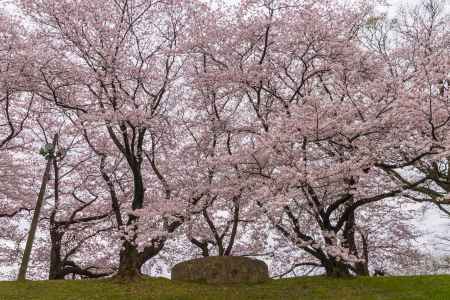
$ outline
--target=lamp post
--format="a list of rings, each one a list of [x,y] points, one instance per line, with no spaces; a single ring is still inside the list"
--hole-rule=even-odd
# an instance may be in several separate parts
[[[52,160],[55,158],[55,151],[58,138],[58,134],[55,134],[52,143],[48,143],[40,150],[40,154],[44,156],[47,161],[37,201],[32,220],[30,227],[29,232],[18,275],[17,280],[19,281],[23,281],[26,279],[26,275],[28,267],[33,244],[37,227],[39,221],[40,213],[42,207],[46,189],[47,184],[50,178],[50,173]]]

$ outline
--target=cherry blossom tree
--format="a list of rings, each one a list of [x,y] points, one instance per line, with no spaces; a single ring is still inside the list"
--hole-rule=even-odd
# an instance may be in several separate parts
[[[99,170],[100,160],[91,150],[83,154],[83,148],[89,150],[89,146],[82,144],[84,140],[82,134],[69,140],[69,144],[63,144],[61,129],[59,135],[59,151],[52,163],[53,175],[53,186],[50,190],[53,200],[52,206],[48,212],[48,226],[50,241],[49,279],[63,279],[68,275],[92,278],[107,276],[112,274],[110,263],[105,263],[102,254],[108,254],[106,247],[114,247],[105,242],[110,240],[108,236],[114,232],[112,223],[108,220],[112,214],[108,201],[104,198],[107,194],[101,184],[101,178]],[[79,258],[80,252],[89,244],[90,255],[95,261],[88,264],[90,260],[82,259],[81,264],[76,262]],[[103,242],[91,242],[99,237],[103,238]]]
[[[27,55],[28,48],[25,39],[25,32],[23,28],[16,18],[2,14],[0,17],[0,70],[0,175],[2,183],[0,186],[0,217],[12,217],[21,211],[27,210],[31,207],[23,199],[30,195],[32,182],[26,180],[27,174],[23,167],[22,162],[14,156],[19,152],[23,152],[24,148],[31,141],[21,134],[29,118],[34,98],[33,94],[29,92],[29,88],[23,75],[24,71],[28,66]],[[30,188],[18,189],[19,186],[25,182]]]
[[[238,128],[241,121],[240,111],[240,100],[233,94],[219,88],[217,82],[209,80],[209,76],[214,76],[216,68],[207,63],[209,59],[205,53],[190,53],[184,71],[185,79],[191,88],[190,97],[183,105],[183,130],[186,136],[183,151],[187,157],[181,164],[193,166],[189,169],[191,184],[204,195],[194,204],[188,199],[186,216],[182,228],[190,242],[200,250],[202,256],[216,255],[220,256],[243,255],[254,249],[249,249],[248,244],[256,246],[257,242],[248,236],[255,228],[256,220],[260,217],[259,210],[254,208],[254,203],[250,200],[252,191],[242,184],[247,177],[242,164],[231,162],[218,165],[215,161],[225,161],[233,156],[241,148],[242,140]]]
[[[29,115],[33,97],[27,92],[27,88],[22,75],[27,63],[26,58],[27,45],[24,40],[24,31],[20,23],[12,17],[8,16],[0,15],[0,40],[2,45],[0,49],[0,79],[1,83],[0,90],[0,101],[1,115],[0,124],[1,128],[0,145],[0,149],[6,148],[10,145],[12,140],[20,134]]]
[[[403,9],[399,18],[394,21],[380,22],[373,26],[372,44],[384,37],[385,44],[379,43],[378,51],[383,53],[385,58],[389,63],[391,71],[402,85],[399,97],[405,100],[401,103],[408,113],[407,132],[410,136],[408,140],[420,141],[420,146],[405,143],[401,144],[402,150],[397,157],[393,158],[390,163],[381,164],[381,168],[389,174],[395,182],[412,187],[403,196],[418,202],[427,202],[435,204],[445,214],[450,215],[448,196],[448,125],[450,119],[449,110],[449,56],[450,50],[448,25],[450,18],[444,1],[429,0],[411,9]],[[421,179],[421,184],[416,186],[411,183]],[[389,22],[391,26],[385,26]],[[396,60],[401,62],[394,64]]]
[[[145,162],[145,153],[161,146],[155,140],[166,142],[166,138],[161,136],[171,123],[178,94],[173,88],[177,84],[179,70],[182,61],[177,57],[176,48],[178,36],[183,28],[185,16],[182,5],[176,1],[163,2],[133,1],[89,2],[21,1],[24,13],[34,22],[35,33],[47,55],[38,55],[36,70],[31,76],[37,83],[36,93],[41,99],[49,101],[71,114],[80,129],[94,147],[113,147],[116,153],[124,158],[132,188],[127,187],[129,200],[126,206],[117,206],[115,199],[111,199],[116,215],[117,226],[123,231],[123,246],[120,256],[119,276],[132,277],[138,274],[140,266],[160,250],[164,239],[159,233],[153,235],[148,245],[139,250],[135,240],[139,216],[133,212],[152,204],[151,191],[165,195],[165,187],[157,164]],[[163,231],[172,231],[178,222],[165,222]],[[111,183],[104,172],[103,177],[112,189]],[[149,175],[144,174],[143,167],[150,169]]]
[[[384,176],[383,163],[397,157],[399,146],[411,128],[402,128],[401,113],[405,111],[403,98],[398,96],[397,78],[389,73],[389,65],[381,54],[367,49],[360,42],[359,35],[372,20],[372,9],[365,2],[348,7],[327,3],[276,1],[253,1],[244,3],[236,9],[232,17],[219,8],[199,16],[197,26],[200,30],[193,33],[192,49],[213,72],[200,78],[205,86],[212,82],[214,93],[231,93],[240,104],[242,122],[237,130],[247,137],[233,159],[225,158],[217,164],[238,163],[247,166],[247,184],[253,192],[253,198],[277,230],[288,240],[320,261],[330,276],[346,276],[351,273],[368,274],[368,267],[357,241],[358,213],[364,206],[399,195],[407,188],[418,186],[423,183],[422,179],[398,186]]]
[[[404,207],[405,200],[433,202],[448,213],[448,136],[449,20],[442,1],[426,0],[421,7],[392,20],[373,9],[377,3],[361,0],[344,3],[333,1],[247,0],[236,3],[227,2],[136,0],[87,1],[21,0],[15,2],[26,26],[9,16],[0,16],[0,176],[0,221],[11,229],[2,238],[14,240],[20,253],[22,236],[18,225],[32,206],[41,167],[36,155],[44,136],[59,132],[61,151],[52,164],[53,176],[47,198],[36,252],[47,253],[38,264],[50,268],[50,279],[62,279],[68,276],[101,277],[116,271],[119,278],[130,279],[140,276],[142,266],[155,258],[166,258],[171,262],[197,255],[247,255],[279,260],[273,264],[275,276],[282,277],[301,267],[324,270],[328,276],[368,275],[388,261],[401,267],[408,258],[420,256],[414,244],[415,232],[408,225],[410,214]],[[18,156],[32,160],[26,168]],[[398,243],[392,244],[392,236],[398,236]]]

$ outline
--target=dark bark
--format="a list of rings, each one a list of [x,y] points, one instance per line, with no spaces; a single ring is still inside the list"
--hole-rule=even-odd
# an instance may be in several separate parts
[[[61,251],[61,247],[62,239],[64,235],[64,231],[60,231],[57,224],[56,219],[56,213],[58,209],[59,203],[59,171],[58,162],[56,158],[53,160],[54,182],[54,194],[55,206],[50,216],[50,236],[51,244],[50,255],[50,259],[49,280],[60,279],[64,279],[64,276],[61,276],[62,266]]]
[[[63,280],[66,276],[71,274],[74,276],[78,275],[84,278],[98,278],[108,276],[112,274],[112,272],[94,272],[95,267],[89,267],[85,268],[81,267],[69,259],[74,254],[75,254],[84,241],[86,241],[89,237],[82,240],[73,248],[67,251],[66,255],[63,255],[63,238],[68,226],[82,222],[88,222],[94,220],[99,220],[104,218],[109,215],[104,215],[75,219],[72,218],[68,221],[59,222],[55,220],[55,210],[50,217],[50,238],[51,242],[50,255],[49,280]],[[105,231],[103,229],[98,231]]]
[[[238,229],[240,221],[240,213],[239,196],[233,198],[232,218],[228,222],[227,226],[220,231],[218,227],[214,222],[214,216],[211,216],[208,211],[208,207],[205,207],[201,212],[204,219],[207,224],[210,231],[213,237],[212,240],[199,240],[195,238],[191,238],[190,241],[192,244],[199,248],[203,257],[207,257],[211,254],[209,249],[209,245],[213,245],[217,251],[217,256],[232,256],[232,251],[235,244],[236,238],[238,233]],[[211,201],[210,206],[214,205]]]
[[[94,272],[92,271],[95,267],[82,268],[74,262],[69,259],[74,254],[75,254],[84,242],[95,234],[89,236],[84,238],[75,246],[71,249],[65,249],[68,250],[64,256],[63,253],[63,237],[71,225],[101,220],[108,217],[111,213],[107,213],[100,215],[83,217],[77,218],[77,214],[81,212],[86,208],[93,204],[97,199],[97,197],[90,201],[86,202],[82,201],[84,204],[73,211],[70,217],[66,220],[57,220],[56,216],[59,208],[59,171],[58,158],[53,159],[54,181],[54,198],[55,204],[49,218],[50,226],[49,234],[51,243],[50,250],[49,280],[63,280],[66,276],[71,274],[75,277],[76,275],[89,278],[98,278],[110,275],[112,272]],[[104,231],[110,229],[100,229],[97,233]],[[76,198],[75,194],[72,195]]]
[[[51,230],[50,234],[51,242],[50,259],[49,280],[65,279],[63,273],[62,275],[63,265],[61,257],[61,243],[63,235],[62,233],[59,233],[55,230]]]
[[[328,255],[321,249],[309,247],[300,247],[305,251],[320,261],[321,266],[325,269],[327,276],[334,277],[348,277],[354,275],[361,276],[365,276],[369,275],[368,264],[368,256],[367,251],[368,247],[366,239],[363,239],[363,253],[364,261],[354,262],[345,261]],[[331,213],[324,211],[317,217],[321,229],[331,232],[343,231],[344,240],[342,246],[348,249],[350,253],[356,257],[360,257],[358,242],[355,235],[356,226],[355,221],[355,209],[346,209],[345,220],[341,217],[339,225],[333,226],[331,220]],[[275,225],[276,229],[284,236],[289,239],[299,239],[306,242],[310,242],[315,239],[304,232],[300,225],[299,220],[290,207],[286,206],[284,211],[291,222],[291,226],[290,230],[279,224]],[[345,196],[345,201],[340,202],[348,207],[353,207],[353,203],[352,196]],[[327,245],[336,245],[332,238],[325,237],[324,240]]]
[[[139,256],[140,256],[136,246],[132,245],[129,241],[125,241],[122,247],[124,248],[120,252],[120,256],[119,269],[116,278],[127,280],[132,280],[138,278],[142,275],[140,269],[142,265],[140,262]]]
[[[325,261],[322,261],[322,265],[324,266],[326,273],[327,277],[343,278],[352,276],[351,275],[350,268],[350,266],[342,262],[337,261],[337,260],[333,258]]]
[[[119,268],[117,273],[114,277],[120,280],[134,280],[139,278],[142,276],[141,269],[144,264],[149,260],[155,256],[160,252],[164,245],[165,241],[164,239],[154,239],[151,246],[146,246],[142,252],[138,251],[137,246],[128,241],[124,241],[120,255]]]
[[[355,274],[358,276],[369,276],[370,274],[368,267],[368,266],[367,262],[363,261],[365,262],[359,262],[355,263],[354,270]]]
[[[200,241],[194,238],[191,238],[190,241],[193,244],[199,248],[200,248],[202,256],[205,257],[206,257],[210,256],[208,246],[208,241]]]

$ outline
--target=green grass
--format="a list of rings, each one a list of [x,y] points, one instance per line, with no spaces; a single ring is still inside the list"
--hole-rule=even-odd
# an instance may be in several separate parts
[[[338,279],[329,279],[322,277],[312,277],[277,280],[262,284],[251,285],[212,286],[204,284],[196,284],[176,282],[161,278],[145,279],[130,283],[120,283],[109,280],[61,281],[0,282],[0,300],[12,300],[40,299],[45,300],[88,300],[103,299],[114,300],[119,299],[132,300],[136,299],[189,300],[236,300],[245,299],[252,300],[263,299],[286,300],[326,300],[330,299],[337,300],[416,300],[420,299],[427,300],[450,300],[450,276],[420,276],[416,277],[397,277]]]

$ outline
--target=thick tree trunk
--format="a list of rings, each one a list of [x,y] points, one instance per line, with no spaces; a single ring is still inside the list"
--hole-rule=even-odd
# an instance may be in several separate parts
[[[62,271],[63,267],[61,259],[61,243],[62,235],[51,231],[50,235],[51,239],[50,262],[49,276],[49,280],[57,280],[64,279],[64,275]]]
[[[136,246],[127,241],[123,242],[123,248],[120,252],[120,259],[119,268],[118,272],[115,277],[119,279],[126,280],[133,280],[138,278],[142,275],[140,270],[142,266],[142,263],[140,258],[140,254]]]
[[[322,262],[324,267],[326,271],[326,275],[329,277],[342,278],[346,277],[350,277],[351,275],[349,267],[345,264],[341,262],[339,262],[334,259],[331,259],[325,262]]]
[[[355,271],[356,275],[361,276],[368,276],[370,275],[367,263],[365,262],[360,262],[355,264]]]
[[[120,255],[120,260],[119,269],[115,277],[120,280],[126,280],[124,281],[134,280],[143,277],[141,270],[144,264],[159,253],[165,244],[165,240],[153,240],[151,246],[146,246],[140,253],[137,248],[138,247],[127,241],[124,241]]]
[[[62,239],[64,235],[64,230],[59,231],[61,230],[57,225],[56,218],[56,214],[58,209],[59,203],[59,171],[58,162],[56,158],[53,161],[54,183],[54,198],[55,202],[54,207],[50,215],[50,236],[51,242],[50,257],[49,280],[64,279],[63,268],[61,257]]]
[[[120,280],[134,280],[138,278],[142,275],[140,270],[142,266],[141,256],[136,245],[129,241],[125,240],[122,245],[120,253],[119,270],[115,277]],[[134,194],[132,204],[132,210],[141,209],[143,206],[144,187],[140,167],[141,160],[137,161],[135,157],[129,155],[126,156],[133,174],[134,190]],[[136,226],[137,217],[130,214],[127,224],[129,226]]]
[[[356,222],[355,213],[353,210],[348,216],[348,218],[345,224],[344,231],[345,242],[343,245],[348,248],[351,254],[357,257],[360,257],[358,250],[355,232],[356,228]],[[361,237],[362,237],[363,249],[364,261],[359,262],[355,263],[353,269],[354,273],[358,276],[368,276],[369,274],[368,266],[367,247],[367,242],[362,234]],[[350,203],[350,205],[354,203],[353,200]]]

